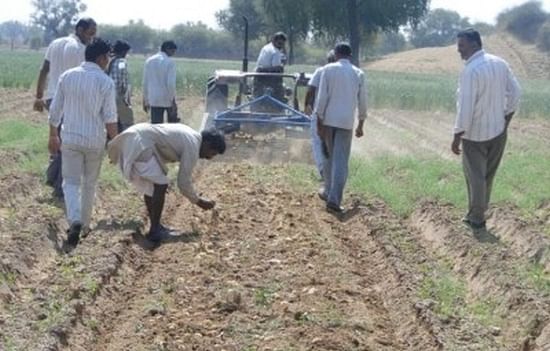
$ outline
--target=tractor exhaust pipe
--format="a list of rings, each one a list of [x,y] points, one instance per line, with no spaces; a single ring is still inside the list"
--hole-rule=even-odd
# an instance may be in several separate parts
[[[242,71],[247,73],[248,69],[248,37],[249,25],[248,20],[246,16],[242,16],[242,17],[244,21],[244,53],[242,65]]]

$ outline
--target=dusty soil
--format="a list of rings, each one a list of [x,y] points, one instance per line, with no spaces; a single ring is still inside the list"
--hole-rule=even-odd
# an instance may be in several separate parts
[[[463,67],[463,63],[460,58],[455,45],[444,47],[424,48],[393,54],[368,64],[366,68],[372,70],[427,73],[447,74],[457,75]],[[534,79],[550,79],[550,60],[547,54],[543,53],[533,45],[524,44],[513,37],[505,34],[495,34],[483,39],[484,47],[488,52],[504,58],[518,77]]]
[[[217,162],[201,163],[196,172],[198,190],[217,201],[216,211],[205,212],[191,205],[171,188],[164,219],[176,232],[156,248],[141,236],[148,224],[140,198],[128,187],[102,185],[98,194],[93,232],[68,256],[60,251],[66,228],[62,207],[53,201],[38,175],[9,173],[0,177],[0,350],[139,350],[316,350],[496,350],[550,351],[550,299],[546,275],[550,269],[549,238],[543,231],[550,223],[550,207],[545,206],[526,220],[513,207],[493,207],[487,231],[473,233],[461,225],[457,210],[448,205],[423,201],[407,219],[396,216],[382,201],[347,193],[345,202],[356,210],[343,221],[327,213],[316,195],[317,185],[314,179],[296,184],[286,163],[259,165],[252,146],[238,163],[235,149]],[[387,153],[410,155],[427,152],[449,158],[451,115],[382,110],[371,112],[364,139],[354,145],[354,151],[366,157]],[[511,137],[519,142],[546,141],[550,127],[547,122],[518,119],[512,126]],[[0,111],[0,118],[24,117],[35,123],[43,123],[45,116],[26,110],[28,92],[9,92],[11,104]],[[181,101],[185,116],[196,126],[201,115],[200,99]],[[0,149],[0,162],[18,162]]]

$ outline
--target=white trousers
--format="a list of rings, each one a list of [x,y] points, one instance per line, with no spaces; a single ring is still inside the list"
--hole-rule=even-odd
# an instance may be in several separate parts
[[[75,222],[79,222],[85,227],[89,227],[91,220],[91,216],[95,199],[96,184],[100,173],[104,149],[92,149],[76,145],[66,145],[62,144],[62,164],[63,188],[67,218],[70,225]]]

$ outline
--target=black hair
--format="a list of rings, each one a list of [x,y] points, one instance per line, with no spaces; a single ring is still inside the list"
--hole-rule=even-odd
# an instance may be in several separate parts
[[[348,57],[352,55],[352,51],[351,47],[349,43],[343,42],[344,43],[339,43],[335,46],[334,51],[335,54],[341,56]]]
[[[222,154],[225,152],[226,146],[224,134],[222,132],[215,129],[209,129],[201,131],[202,142],[207,144],[209,148],[218,152],[218,154]]]
[[[90,17],[84,17],[79,19],[75,26],[75,30],[79,28],[81,28],[84,30],[86,30],[93,26],[97,26],[95,20]]]
[[[174,41],[170,40],[166,41],[164,41],[161,46],[161,51],[165,52],[168,50],[172,49],[177,50],[177,46]]]
[[[113,53],[117,54],[121,54],[126,52],[130,50],[132,48],[131,47],[127,41],[123,40],[117,40],[113,46]]]
[[[280,40],[287,41],[287,37],[285,33],[283,32],[278,32],[273,35],[273,40]]]
[[[109,42],[98,37],[95,37],[85,49],[85,57],[86,61],[91,62],[96,62],[97,58],[102,55],[111,53],[111,46]]]
[[[461,31],[457,34],[457,38],[464,38],[470,42],[476,43],[481,49],[482,45],[482,42],[480,34],[478,31],[472,28],[468,28],[466,29]]]

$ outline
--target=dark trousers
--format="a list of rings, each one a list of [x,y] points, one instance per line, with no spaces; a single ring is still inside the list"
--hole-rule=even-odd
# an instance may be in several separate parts
[[[502,134],[488,141],[478,142],[463,139],[463,167],[468,191],[469,209],[466,218],[475,223],[481,223],[485,221],[485,213],[488,208],[492,189],[493,180],[503,155],[506,143],[507,135],[506,130]]]
[[[174,106],[170,107],[151,107],[151,124],[157,124],[164,123],[164,113],[166,110],[167,118],[167,123],[177,123],[181,120],[178,117],[177,108],[175,104]]]
[[[60,151],[53,155],[50,155],[49,162],[46,172],[46,184],[52,187],[54,196],[62,198],[63,197],[62,182],[63,184],[62,171],[62,162],[61,151]],[[52,100],[48,99],[46,102],[46,106],[48,111]],[[61,123],[58,128],[59,135],[61,131]]]

